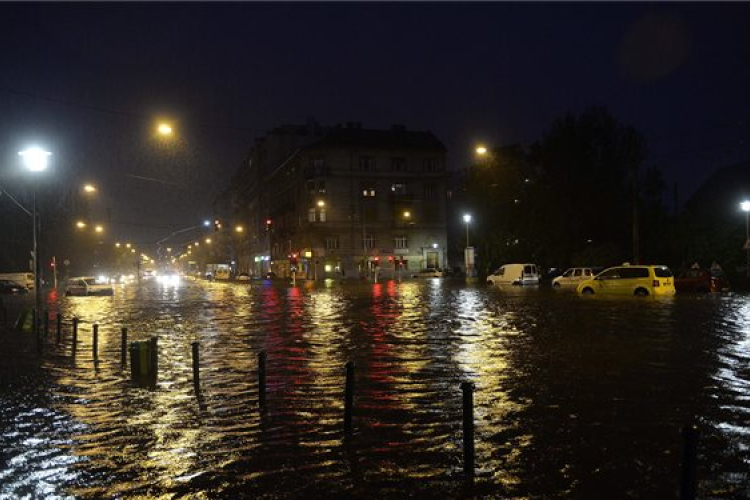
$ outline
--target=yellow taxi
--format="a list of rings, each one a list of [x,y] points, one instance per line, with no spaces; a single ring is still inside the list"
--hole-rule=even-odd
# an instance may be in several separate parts
[[[671,296],[675,295],[674,277],[672,272],[668,267],[659,265],[631,265],[627,263],[623,265],[609,268],[603,271],[593,278],[580,283],[577,288],[577,293],[585,295],[604,294],[608,295],[653,296]]]

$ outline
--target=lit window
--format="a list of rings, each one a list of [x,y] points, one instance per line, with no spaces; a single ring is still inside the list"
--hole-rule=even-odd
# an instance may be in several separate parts
[[[396,237],[395,240],[395,248],[400,249],[404,249],[408,248],[408,241],[407,237]]]

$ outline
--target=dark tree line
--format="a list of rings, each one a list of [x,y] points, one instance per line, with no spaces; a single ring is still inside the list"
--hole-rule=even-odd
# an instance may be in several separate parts
[[[480,273],[487,273],[505,262],[535,262],[544,268],[574,266],[607,266],[626,262],[679,264],[680,257],[669,235],[675,236],[675,221],[667,213],[664,202],[665,185],[659,168],[646,165],[648,155],[645,138],[632,127],[619,124],[604,108],[590,108],[579,115],[568,114],[555,121],[541,139],[526,148],[516,144],[492,150],[468,169],[466,176],[466,206],[475,218],[473,245],[477,248]]]

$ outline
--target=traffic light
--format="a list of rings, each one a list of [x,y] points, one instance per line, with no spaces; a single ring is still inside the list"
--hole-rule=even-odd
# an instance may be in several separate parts
[[[290,261],[290,266],[292,271],[296,271],[298,263],[297,256],[296,252],[295,254],[291,254],[289,257]]]
[[[373,267],[379,267],[379,257],[375,257],[373,261]]]
[[[217,232],[221,229],[221,224],[219,220],[217,219],[215,220],[214,221],[214,231]]]
[[[272,225],[272,218],[271,220],[270,218],[266,220],[266,231],[269,231],[271,229]]]

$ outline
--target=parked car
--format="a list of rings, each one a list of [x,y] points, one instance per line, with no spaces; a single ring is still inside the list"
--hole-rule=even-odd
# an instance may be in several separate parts
[[[70,296],[74,295],[78,296],[101,295],[114,295],[114,290],[111,284],[107,281],[101,281],[94,277],[75,277],[69,279],[67,283],[66,296]]]
[[[414,273],[410,276],[413,278],[426,278],[443,277],[443,271],[433,267],[429,267],[422,270],[417,273]]]
[[[5,280],[14,282],[24,286],[28,289],[31,290],[35,288],[35,276],[33,273],[25,272],[18,272],[14,273],[0,273],[0,280]]]
[[[700,293],[715,292],[725,292],[730,290],[730,285],[723,273],[713,273],[709,270],[691,268],[683,272],[675,280],[675,287],[677,292],[696,292]]]
[[[675,294],[674,277],[672,272],[668,267],[659,265],[630,265],[626,263],[621,266],[612,267],[605,270],[592,279],[586,280],[580,283],[577,288],[577,292],[584,295],[601,294],[647,296],[671,296]]]
[[[237,281],[249,281],[251,278],[249,274],[247,273],[241,273],[236,277]]]
[[[24,294],[29,293],[29,289],[24,285],[15,281],[11,280],[4,279],[0,279],[0,294]]]
[[[583,281],[594,278],[595,274],[592,268],[583,267],[585,268],[569,268],[561,275],[552,280],[552,284],[553,288],[575,287]]]
[[[538,267],[534,264],[507,264],[502,266],[492,274],[487,277],[487,284],[494,285],[535,285],[539,284],[540,278]]]

